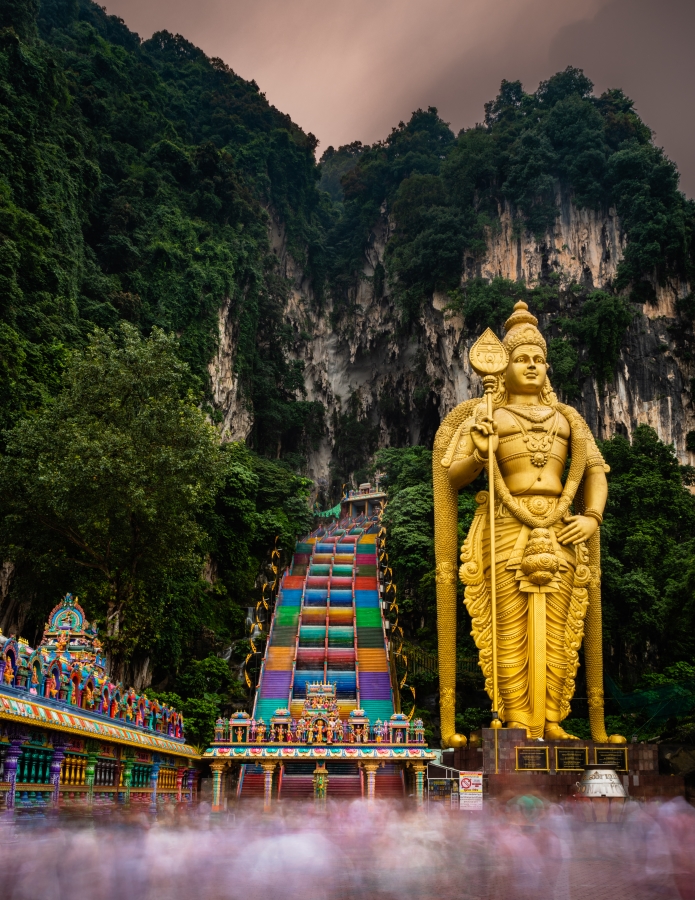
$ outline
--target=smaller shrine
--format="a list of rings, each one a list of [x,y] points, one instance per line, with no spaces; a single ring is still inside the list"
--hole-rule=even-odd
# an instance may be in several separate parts
[[[277,744],[310,746],[370,744],[379,745],[425,745],[424,722],[419,718],[410,719],[403,713],[394,713],[388,721],[371,723],[361,708],[352,710],[347,720],[340,719],[336,685],[316,682],[307,685],[302,713],[299,718],[293,718],[287,708],[278,708],[268,723],[250,718],[247,712],[237,712],[229,719],[219,718],[216,723],[214,744]]]
[[[426,747],[423,720],[418,718],[409,719],[404,713],[395,713],[386,721],[370,722],[363,709],[352,709],[347,719],[341,718],[336,684],[317,681],[306,684],[306,696],[299,717],[292,717],[288,708],[278,707],[268,721],[251,718],[247,712],[237,712],[230,719],[220,718],[216,722],[214,743],[204,756],[210,760],[213,774],[213,809],[219,809],[223,772],[232,762],[260,764],[265,774],[265,798],[269,806],[273,775],[276,765],[295,760],[316,761],[317,767],[313,772],[314,799],[325,800],[330,780],[324,764],[354,766],[356,762],[367,774],[367,799],[374,798],[375,776],[378,767],[388,764],[408,765],[414,769],[417,802],[422,803],[425,765],[436,756]]]

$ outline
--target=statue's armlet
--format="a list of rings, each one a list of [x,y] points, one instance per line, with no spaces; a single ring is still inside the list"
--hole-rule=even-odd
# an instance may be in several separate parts
[[[610,471],[610,467],[606,464],[593,436],[586,425],[587,437],[587,456],[586,467],[587,471],[596,468],[606,473]]]
[[[449,468],[456,461],[467,458],[472,455],[474,448],[470,434],[471,428],[475,421],[475,417],[468,417],[457,429],[453,436],[441,461],[441,465],[445,468]]]
[[[609,472],[610,468],[606,463],[596,443],[596,441],[588,425],[579,412],[573,408],[559,403],[558,407],[568,420],[572,429],[579,428],[585,439],[586,443],[586,463],[585,467],[587,471],[593,468],[600,468],[605,472]]]

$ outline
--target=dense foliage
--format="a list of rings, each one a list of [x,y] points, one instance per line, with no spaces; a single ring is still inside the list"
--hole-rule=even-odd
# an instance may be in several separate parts
[[[0,413],[4,425],[38,404],[56,388],[67,350],[81,344],[94,325],[107,328],[124,318],[146,332],[156,325],[178,334],[181,355],[197,374],[205,375],[217,342],[219,310],[227,300],[237,337],[236,369],[255,422],[253,445],[301,453],[321,425],[321,410],[303,401],[302,367],[287,360],[288,339],[281,312],[288,285],[278,275],[268,241],[269,214],[286,222],[288,248],[310,274],[320,254],[321,203],[313,154],[316,141],[269,105],[255,84],[242,81],[219,60],[211,60],[184,39],[161,31],[145,42],[88,0],[43,0],[39,20],[42,41],[29,23],[36,4],[16,0],[5,13],[10,28],[0,32],[0,270],[2,302]]]

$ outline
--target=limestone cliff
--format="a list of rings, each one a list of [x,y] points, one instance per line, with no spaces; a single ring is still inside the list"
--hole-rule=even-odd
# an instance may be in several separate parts
[[[298,334],[309,329],[313,340],[297,344],[296,356],[305,362],[307,398],[321,401],[327,410],[328,433],[319,450],[310,456],[307,474],[315,480],[327,478],[334,440],[333,413],[342,410],[348,397],[357,396],[362,413],[378,426],[378,444],[430,443],[440,420],[458,403],[483,391],[468,362],[468,350],[477,335],[468,332],[463,318],[446,313],[447,297],[435,295],[409,336],[403,336],[397,327],[398,316],[387,286],[383,297],[376,297],[372,278],[384,252],[393,225],[384,209],[365,249],[362,277],[350,316],[333,328],[330,298],[319,315],[315,310],[308,283],[286,250],[282,226],[273,222],[270,239],[281,270],[292,283],[285,315]],[[617,433],[629,434],[639,423],[651,424],[662,440],[674,444],[681,462],[695,463],[695,456],[685,449],[687,431],[695,429],[695,411],[690,392],[694,366],[675,354],[676,300],[688,292],[687,284],[656,286],[657,303],[644,305],[627,331],[613,382],[601,387],[592,376],[584,378],[581,394],[575,403],[597,436],[605,438]],[[533,286],[553,276],[566,286],[575,283],[594,290],[610,286],[625,248],[625,237],[614,209],[600,213],[577,207],[568,194],[557,189],[559,213],[554,227],[540,242],[529,232],[518,234],[510,208],[500,206],[498,222],[488,232],[485,258],[465,261],[463,278],[501,276]],[[227,439],[246,438],[253,423],[233,378],[234,326],[227,308],[221,314],[220,350],[211,367],[215,400],[223,414]],[[550,310],[540,315],[541,325],[546,327],[558,310]]]

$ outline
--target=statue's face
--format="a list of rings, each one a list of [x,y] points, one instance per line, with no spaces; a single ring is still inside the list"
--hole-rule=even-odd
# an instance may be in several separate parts
[[[510,357],[505,377],[507,391],[511,394],[539,394],[545,384],[547,369],[547,365],[544,353],[540,347],[530,344],[523,344],[514,349]]]

